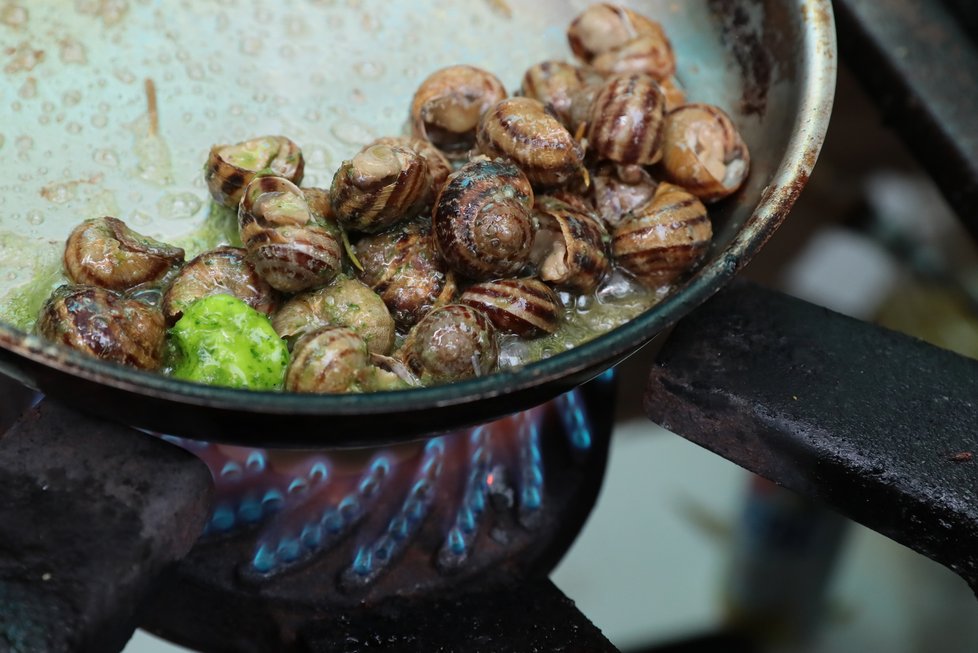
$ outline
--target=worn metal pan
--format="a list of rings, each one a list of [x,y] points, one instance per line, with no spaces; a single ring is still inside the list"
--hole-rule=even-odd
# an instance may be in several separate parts
[[[253,392],[195,385],[102,362],[45,342],[19,328],[55,280],[62,243],[72,227],[86,217],[109,214],[125,219],[139,231],[167,239],[184,236],[206,223],[208,208],[200,171],[208,146],[265,133],[285,133],[305,147],[308,184],[327,184],[337,164],[375,136],[402,132],[411,93],[427,72],[452,63],[473,63],[495,72],[513,89],[530,63],[570,56],[563,34],[570,17],[588,5],[587,0],[550,0],[535,2],[334,0],[159,2],[144,0],[63,3],[47,0],[5,4],[0,24],[0,101],[4,112],[0,142],[0,372],[88,411],[148,429],[207,439],[260,445],[322,447],[399,440],[480,421],[540,403],[612,367],[727,283],[773,233],[795,202],[815,163],[831,112],[836,67],[832,11],[829,0],[641,0],[625,3],[662,21],[675,44],[680,78],[692,99],[720,104],[732,114],[752,152],[752,175],[742,192],[712,209],[716,237],[708,262],[680,291],[625,325],[584,345],[521,369],[440,387],[365,395],[314,396]]]

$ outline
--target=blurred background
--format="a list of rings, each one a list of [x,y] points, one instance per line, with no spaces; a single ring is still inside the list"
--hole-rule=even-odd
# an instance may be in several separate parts
[[[875,533],[756,479],[731,463],[651,424],[641,413],[641,394],[655,351],[647,348],[622,365],[617,425],[604,490],[586,528],[552,579],[621,651],[761,651],[931,653],[964,653],[978,650],[976,598],[964,582],[947,569]],[[978,257],[972,242],[933,184],[882,121],[874,105],[843,66],[832,125],[814,176],[788,221],[747,270],[748,276],[766,285],[858,318],[898,330],[972,357],[978,357]],[[180,650],[138,632],[126,653],[158,653]],[[731,626],[746,626],[755,637],[749,642],[726,634]]]

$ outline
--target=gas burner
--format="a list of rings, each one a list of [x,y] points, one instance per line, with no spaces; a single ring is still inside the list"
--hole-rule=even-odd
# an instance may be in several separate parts
[[[613,375],[609,373],[546,404],[489,423],[411,443],[381,448],[296,451],[235,447],[162,436],[196,455],[208,465],[215,482],[215,503],[202,540],[169,577],[144,614],[144,627],[196,650],[287,650],[297,632],[327,615],[383,608],[391,603],[465,594],[545,575],[566,550],[593,505],[604,472],[613,401]]]

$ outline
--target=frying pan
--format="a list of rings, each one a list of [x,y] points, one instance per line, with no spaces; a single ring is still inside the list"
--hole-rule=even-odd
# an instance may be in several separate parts
[[[446,65],[469,62],[494,72],[513,90],[526,68],[540,60],[571,57],[563,33],[571,17],[589,4],[586,0],[411,0],[293,0],[278,2],[211,0],[78,0],[72,4],[47,0],[13,5],[2,17],[0,99],[5,111],[0,135],[0,373],[89,412],[146,429],[211,440],[272,447],[333,447],[399,441],[469,425],[539,404],[607,370],[724,286],[768,239],[787,214],[813,169],[829,119],[835,84],[835,36],[830,0],[638,0],[624,3],[661,21],[675,45],[679,77],[692,100],[719,104],[731,114],[751,149],[753,172],[738,195],[710,208],[716,235],[707,263],[677,292],[627,324],[578,347],[525,367],[453,384],[396,392],[333,396],[257,392],[196,385],[100,361],[47,342],[23,330],[25,320],[58,280],[61,247],[72,227],[87,217],[115,214],[143,233],[186,245],[208,220],[209,204],[200,169],[210,145],[281,132],[302,145],[307,158],[306,184],[326,186],[339,163],[376,136],[402,133],[412,91],[429,72]]]

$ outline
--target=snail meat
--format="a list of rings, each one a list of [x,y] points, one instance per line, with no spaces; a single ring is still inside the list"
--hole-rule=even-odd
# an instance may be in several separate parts
[[[542,196],[537,202],[536,213],[540,225],[533,247],[533,260],[537,267],[540,278],[560,289],[585,294],[593,292],[610,271],[611,263],[606,248],[607,232],[598,220],[589,213],[584,212],[551,197]]]

